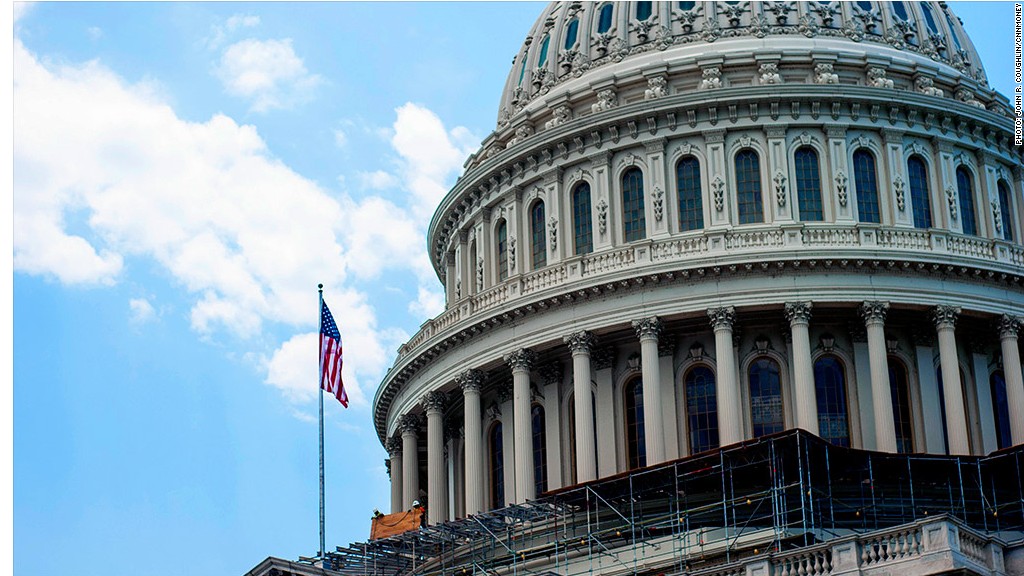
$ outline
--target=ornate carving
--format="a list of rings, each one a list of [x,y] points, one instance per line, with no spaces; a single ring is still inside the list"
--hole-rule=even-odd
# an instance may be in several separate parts
[[[662,76],[659,76],[648,79],[648,87],[645,91],[645,100],[657,99],[668,95],[667,82],[666,78]]]
[[[894,81],[890,79],[886,78],[886,69],[879,67],[869,67],[867,73],[868,80],[870,86],[878,88],[893,89],[894,87]]]
[[[794,3],[790,1],[777,1],[766,3],[766,9],[775,16],[777,24],[784,26],[787,24],[789,13],[795,11]]]
[[[546,385],[561,383],[563,372],[563,367],[562,363],[555,361],[543,365],[539,370],[542,382]]]
[[[836,175],[835,178],[838,200],[841,206],[845,207],[848,202],[848,194],[847,189],[848,179],[844,172],[840,170]]]
[[[514,270],[516,265],[516,238],[511,236],[508,240],[508,262],[510,270]]]
[[[607,217],[608,203],[603,199],[601,199],[596,206],[598,213],[598,226],[601,234],[605,234],[607,229]]]
[[[537,354],[532,350],[527,348],[523,348],[504,355],[504,360],[510,367],[513,371],[520,370],[530,370],[537,358]]]
[[[901,212],[905,211],[905,183],[901,174],[897,174],[893,182],[893,186],[895,193],[896,204],[899,211]]]
[[[808,323],[811,317],[812,303],[808,301],[803,302],[797,302],[785,303],[784,308],[785,315],[790,324],[801,323]]]
[[[687,10],[673,10],[673,16],[681,25],[683,32],[687,34],[692,33],[694,23],[703,10],[700,4],[695,3],[694,8]]]
[[[778,65],[775,63],[760,64],[759,71],[760,84],[765,85],[782,84],[783,80],[778,72]]]
[[[659,187],[655,187],[652,193],[653,201],[653,209],[655,220],[660,222],[662,220],[664,209],[664,193]]]
[[[955,190],[951,184],[947,184],[945,191],[951,219],[955,221],[958,217],[956,198]]]
[[[597,103],[591,105],[592,113],[597,113],[602,111],[611,109],[618,106],[617,96],[614,90],[608,89],[598,91],[597,99]]]
[[[608,347],[594,348],[592,354],[592,361],[594,370],[598,370],[611,368],[614,363],[615,357],[615,349],[609,346]]]
[[[985,105],[981,101],[977,100],[972,92],[965,88],[960,88],[955,93],[956,100],[981,109],[986,109]]]
[[[731,329],[735,322],[736,317],[735,308],[731,306],[726,307],[710,308],[707,312],[713,330],[726,329]]]
[[[427,392],[424,396],[422,402],[424,409],[428,414],[433,411],[442,412],[448,404],[448,399],[447,394],[438,390]]]
[[[787,178],[783,172],[779,169],[773,178],[775,186],[775,192],[777,204],[781,208],[785,206],[786,202],[786,186]]]
[[[464,392],[471,391],[475,391],[479,392],[482,386],[484,378],[484,375],[482,371],[475,369],[468,369],[458,375],[457,382]]]
[[[717,89],[722,87],[721,80],[721,71],[719,67],[710,67],[702,69],[702,79],[698,89],[702,90]]]
[[[571,120],[572,116],[572,111],[570,107],[566,105],[557,106],[553,111],[553,117],[545,123],[545,128],[548,129],[555,127]]]
[[[572,354],[583,353],[590,354],[597,342],[596,338],[590,331],[577,331],[567,336],[563,337],[563,342],[568,345]]]
[[[512,399],[512,387],[509,382],[506,381],[498,385],[496,389],[496,399],[499,404],[503,404]],[[500,409],[496,412],[499,416],[501,414]]]
[[[819,63],[815,65],[814,73],[815,71],[814,83],[817,84],[826,84],[825,85],[838,84],[839,80],[838,75],[833,72],[834,68],[832,63]]]
[[[669,334],[660,334],[658,342],[658,353],[659,357],[664,357],[673,356],[676,344],[676,338]]]
[[[518,143],[523,141],[534,133],[533,127],[529,124],[524,124],[516,128],[515,136],[506,143],[506,149],[511,148]]]
[[[834,351],[835,347],[835,338],[832,334],[828,333],[823,333],[819,339],[819,348],[825,352],[830,352]]]
[[[549,238],[550,247],[553,251],[557,249],[557,219],[552,216],[549,220],[548,224]]]
[[[386,450],[393,459],[396,456],[401,453],[402,449],[402,442],[400,437],[394,436],[387,439],[385,446]]]
[[[915,80],[915,88],[917,92],[931,96],[942,97],[944,94],[944,90],[934,87],[934,82],[931,78],[922,75],[917,77]]]
[[[961,311],[960,307],[948,305],[938,305],[930,311],[930,315],[933,322],[937,328],[947,327],[954,328]]]
[[[484,279],[484,260],[482,257],[478,257],[476,265],[476,288],[477,292],[482,291],[483,287]]]
[[[420,426],[420,417],[415,414],[404,414],[398,421],[398,427],[402,434],[417,434]]]
[[[834,19],[839,13],[839,9],[837,5],[827,4],[820,2],[811,4],[810,10],[817,14],[821,21],[821,24],[826,27],[832,27],[834,23]]]
[[[725,15],[729,22],[730,26],[735,27],[733,28],[740,26],[742,16],[748,9],[748,2],[739,2],[735,4],[718,5],[722,14]]]
[[[714,180],[712,182],[711,186],[713,194],[715,208],[717,212],[722,212],[724,209],[725,183],[720,175],[716,175]]]
[[[641,341],[648,338],[657,338],[662,333],[663,325],[658,317],[654,316],[637,320],[633,320],[631,324],[635,331],[637,336]]]
[[[1000,338],[1016,338],[1021,328],[1021,319],[1005,314],[998,319],[997,330]]]
[[[864,301],[859,308],[859,313],[867,326],[875,322],[884,323],[890,306],[888,302],[878,301]]]

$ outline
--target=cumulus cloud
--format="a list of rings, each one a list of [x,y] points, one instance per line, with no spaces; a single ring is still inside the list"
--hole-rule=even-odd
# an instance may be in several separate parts
[[[275,40],[264,40],[246,39],[230,45],[223,53],[215,70],[227,93],[251,100],[251,111],[264,112],[277,108],[288,108],[310,99],[315,88],[323,82],[321,76],[308,72],[303,61],[294,51],[291,39]]]
[[[362,187],[371,190],[383,190],[395,187],[398,183],[398,179],[393,175],[387,172],[380,170],[370,172],[360,172],[358,176]]]
[[[130,319],[132,323],[138,324],[142,324],[147,322],[155,317],[155,309],[146,298],[136,298],[129,301]]]
[[[208,48],[212,50],[219,48],[235,31],[246,28],[250,28],[258,26],[261,22],[259,16],[239,13],[231,16],[222,23],[214,24],[211,28],[210,35],[205,39],[205,43]]]

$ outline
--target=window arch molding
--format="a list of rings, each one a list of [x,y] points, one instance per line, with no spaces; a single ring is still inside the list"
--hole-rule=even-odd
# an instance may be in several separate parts
[[[862,440],[858,393],[854,370],[855,364],[851,351],[840,347],[838,341],[835,347],[828,350],[822,349],[820,346],[813,350],[811,356],[812,373],[811,378],[816,390],[818,385],[814,382],[813,367],[821,358],[828,356],[835,356],[843,367],[844,389],[846,404],[848,433],[851,448],[862,448]],[[816,339],[813,334],[811,338],[812,346]]]
[[[490,509],[504,506],[504,502],[499,502],[497,498],[499,495],[504,496],[503,500],[508,501],[508,484],[504,481],[508,475],[504,465],[505,458],[504,449],[505,440],[504,436],[506,432],[501,418],[491,418],[484,422],[486,449],[486,469],[484,477],[486,499],[485,508]],[[496,454],[494,448],[495,434],[499,428],[502,435],[501,455]],[[500,469],[500,475],[496,476],[496,466],[499,466],[497,456],[501,456]],[[495,484],[496,479],[501,481],[500,487]],[[499,489],[502,494],[497,494]]]
[[[738,155],[745,151],[751,151],[756,154],[758,160],[759,182],[761,197],[761,205],[762,223],[767,224],[773,222],[774,218],[773,204],[770,199],[770,185],[769,170],[766,151],[761,143],[752,138],[748,145],[737,140],[731,144],[726,165],[727,183],[724,201],[731,224],[740,225],[740,218],[738,196],[738,176],[736,168],[736,160]],[[750,223],[755,225],[760,223]]]
[[[705,356],[698,359],[691,358],[681,366],[677,374],[679,385],[677,398],[680,406],[679,416],[682,420],[681,428],[685,432],[684,437],[685,443],[680,447],[688,456],[694,453],[694,432],[691,427],[691,417],[689,403],[690,399],[687,393],[687,379],[697,370],[707,370],[714,381],[711,391],[715,399],[715,406],[714,417],[711,423],[716,441],[711,445],[700,447],[699,453],[721,446],[719,423],[718,384],[717,364]]]
[[[818,134],[810,134],[810,139],[799,136],[791,137],[787,144],[786,157],[788,172],[786,186],[789,207],[795,220],[805,222],[834,222],[835,218],[832,193],[835,187],[830,184],[833,176],[827,150]],[[801,217],[796,156],[799,150],[806,148],[812,150],[816,156],[818,175],[818,183],[821,208],[821,220],[805,220]],[[773,174],[769,174],[768,185],[769,189],[774,190]],[[848,181],[847,187],[848,191],[853,183]]]
[[[686,384],[685,379],[692,369],[700,366],[707,367],[715,378],[717,384],[718,379],[716,358],[708,355],[708,349],[704,348],[703,354],[699,357],[690,356],[675,364],[673,371],[673,382],[676,404],[675,409],[677,416],[677,428],[675,432],[679,441],[679,450],[680,456],[690,456],[691,442],[687,411]],[[704,341],[696,341],[689,346],[699,345],[704,346]]]
[[[889,205],[888,197],[884,192],[889,188],[883,185],[885,179],[883,163],[879,162],[880,155],[873,147],[856,145],[848,148],[848,164],[850,174],[847,188],[851,196],[848,204],[854,208],[857,223],[870,223],[885,224],[889,219]],[[878,222],[873,222],[867,219],[869,215],[864,213],[863,207],[869,204],[866,198],[862,198],[861,190],[867,190],[872,183],[866,178],[862,181],[863,175],[859,169],[857,159],[863,155],[868,155],[871,159],[873,167],[874,202],[877,213]]]
[[[588,171],[581,171],[584,173],[578,178],[571,178],[563,189],[568,191],[566,198],[568,213],[568,217],[563,217],[557,225],[560,237],[564,239],[564,248],[561,253],[568,257],[581,256],[594,251],[594,233],[595,225],[594,208],[595,184]],[[585,212],[579,216],[585,219],[588,224],[589,236],[589,252],[577,252],[577,231],[576,195],[583,185],[589,189],[588,196],[589,200]]]
[[[493,276],[493,285],[507,280],[512,274],[510,263],[508,246],[511,239],[515,237],[512,228],[504,217],[500,216],[493,222],[491,232],[492,243],[490,256],[494,257],[494,265],[492,266]],[[502,240],[502,229],[504,229],[504,243]]]
[[[549,248],[547,237],[547,221],[549,213],[548,206],[545,201],[544,194],[538,193],[536,189],[531,199],[524,203],[526,207],[524,218],[526,226],[526,236],[529,248],[529,265],[522,268],[531,272],[544,268],[548,263],[548,256]],[[540,220],[536,219],[538,207],[540,211]]]
[[[613,191],[609,196],[611,203],[609,207],[609,231],[616,242],[623,245],[649,238],[647,231],[649,220],[647,213],[650,208],[647,193],[651,173],[646,162],[635,154],[626,154],[616,165],[613,175]],[[630,171],[635,169],[640,171],[641,181],[640,198],[643,203],[643,211],[641,215],[644,221],[643,239],[629,240],[625,239],[626,229],[623,177]]]
[[[913,437],[913,444],[916,452],[926,452],[926,437],[919,369],[916,359],[905,352],[900,346],[891,350],[887,350],[887,358],[894,358],[902,363],[906,369],[907,373],[910,400],[911,422]]]
[[[740,398],[744,410],[743,421],[745,437],[751,437],[753,430],[749,375],[752,364],[762,358],[768,358],[776,362],[779,366],[783,416],[783,429],[787,430],[795,427],[794,416],[794,410],[792,405],[791,378],[792,378],[788,358],[770,345],[768,349],[762,350],[753,349],[740,358],[739,366],[740,388]]]
[[[683,231],[679,230],[679,213],[681,208],[678,204],[678,165],[684,158],[691,157],[696,159],[699,168],[700,178],[699,182],[703,216],[703,228],[707,228],[711,223],[713,199],[709,197],[710,189],[710,183],[708,177],[708,164],[706,156],[698,146],[687,146],[679,145],[674,148],[668,158],[668,173],[669,185],[673,201],[666,203],[666,212],[664,217],[669,219],[669,228],[672,232],[679,233],[692,232],[696,230]]]
[[[617,439],[621,437],[621,442],[617,442],[616,451],[616,461],[620,464],[616,469],[620,471],[629,469],[629,456],[627,444],[626,387],[636,378],[642,378],[642,371],[638,361],[635,367],[631,366],[627,361],[625,367],[613,376],[613,409],[615,417],[614,428]],[[639,358],[639,348],[636,348],[636,357]],[[632,357],[632,353],[626,357]]]

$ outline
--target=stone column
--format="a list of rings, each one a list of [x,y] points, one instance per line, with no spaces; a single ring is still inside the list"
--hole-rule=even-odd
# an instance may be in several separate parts
[[[710,309],[707,311],[715,336],[715,353],[717,366],[716,385],[716,402],[719,430],[719,445],[724,446],[743,441],[743,432],[740,414],[740,399],[736,373],[736,362],[733,343],[733,327],[735,320],[735,308],[730,306]]]
[[[482,420],[480,390],[483,380],[483,372],[472,369],[461,373],[458,380],[463,391],[464,399],[465,472],[466,512],[470,516],[484,511],[483,476],[484,462],[482,442]]]
[[[971,454],[964,405],[965,401],[961,384],[959,363],[955,335],[955,324],[960,312],[960,307],[944,305],[932,309],[932,318],[936,326],[942,376],[942,386],[945,408],[949,455],[966,455]]]
[[[581,483],[595,479],[597,465],[595,457],[596,452],[591,395],[591,351],[596,341],[595,337],[589,331],[578,331],[562,339],[570,348],[573,361],[573,368],[576,452],[577,482]]]
[[[403,510],[409,510],[412,506],[413,502],[419,499],[419,477],[418,472],[419,468],[418,459],[417,437],[420,420],[418,416],[413,414],[406,414],[399,420],[399,427],[401,431],[403,460],[402,482],[403,492]]]
[[[426,394],[423,401],[427,422],[428,486],[427,511],[429,524],[435,524],[445,521],[446,511],[442,506],[447,486],[445,481],[444,466],[444,444],[443,411],[447,403],[447,395],[439,391],[433,391]]]
[[[514,502],[520,503],[536,499],[535,486],[531,415],[530,371],[536,358],[536,353],[525,347],[503,357],[512,370],[513,380],[513,416],[516,496]]]
[[[869,301],[862,303],[859,311],[865,321],[870,369],[871,393],[875,428],[876,450],[893,453],[897,452],[896,438],[887,360],[887,352],[885,343],[884,324],[889,306],[888,302]]]
[[[1002,358],[1008,405],[1012,445],[1024,444],[1024,378],[1022,374],[1021,362],[1018,345],[1018,335],[1021,325],[1020,320],[1004,314],[999,323],[999,333],[1001,344]]]
[[[396,437],[387,439],[386,448],[390,456],[391,501],[391,513],[401,512],[403,509],[402,475],[403,477],[402,452],[402,442],[400,438]]]
[[[819,432],[817,409],[816,394],[814,382],[808,329],[812,306],[811,302],[785,303],[785,314],[790,323],[792,339],[794,367],[794,382],[797,411],[797,426],[818,436]]]
[[[632,325],[640,341],[641,347],[642,387],[644,410],[644,423],[646,454],[646,462],[648,466],[664,462],[665,455],[664,429],[660,402],[662,397],[658,348],[658,338],[662,330],[662,323],[656,316],[633,321]]]

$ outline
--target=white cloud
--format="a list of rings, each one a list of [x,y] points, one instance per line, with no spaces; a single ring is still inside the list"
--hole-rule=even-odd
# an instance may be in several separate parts
[[[370,172],[362,172],[358,173],[360,183],[363,188],[373,190],[383,190],[395,187],[399,183],[397,178],[391,174],[381,170]]]
[[[36,2],[30,2],[16,1],[12,3],[13,5],[13,20],[14,24],[17,24],[19,20],[29,13],[33,8]]]
[[[208,49],[213,50],[219,48],[227,39],[233,33],[240,29],[256,27],[260,24],[260,19],[257,15],[241,14],[234,14],[227,19],[223,24],[216,24],[211,27],[210,35],[204,41]]]
[[[142,324],[147,322],[155,317],[155,308],[144,298],[136,298],[129,301],[130,317],[131,322],[138,324]]]
[[[223,53],[215,72],[229,94],[252,100],[251,111],[264,112],[277,108],[288,108],[311,98],[313,90],[322,83],[322,77],[310,73],[305,67],[303,60],[295,54],[291,39],[261,41],[253,39],[246,39],[231,45]]]
[[[339,148],[344,148],[348,142],[348,138],[346,134],[343,130],[339,128],[334,130],[334,137],[335,145]]]
[[[103,35],[103,31],[101,28],[94,26],[87,28],[87,33],[93,41],[99,40]]]
[[[428,287],[421,285],[418,289],[418,293],[417,300],[410,302],[409,307],[410,312],[420,317],[432,318],[444,311],[444,307],[445,301],[443,292],[438,289],[432,290]]]
[[[259,16],[248,14],[234,14],[227,19],[225,26],[227,31],[231,32],[241,28],[251,28],[259,25],[261,21]]]

